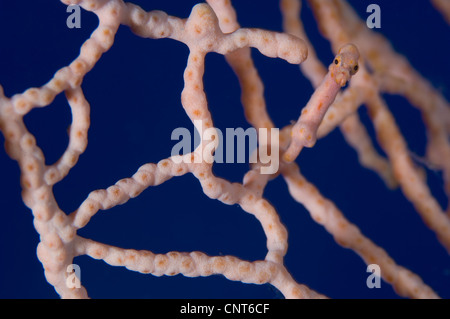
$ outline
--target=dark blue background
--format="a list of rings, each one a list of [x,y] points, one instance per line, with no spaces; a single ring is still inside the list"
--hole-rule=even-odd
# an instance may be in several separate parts
[[[168,157],[174,142],[169,139],[175,127],[192,127],[179,101],[188,51],[186,46],[172,40],[152,40],[139,38],[122,26],[117,33],[114,45],[85,78],[82,87],[91,107],[91,124],[88,148],[67,178],[55,186],[54,192],[60,207],[67,212],[74,211],[92,190],[111,186],[119,179],[131,176],[141,165]],[[148,190],[125,205],[99,212],[79,234],[85,237],[126,248],[145,249],[158,253],[199,250],[211,255],[234,255],[246,260],[263,259],[266,253],[265,238],[259,223],[236,205],[228,206],[204,196],[197,180],[189,174]],[[400,264],[417,273],[443,297],[450,298],[450,258],[399,190],[389,192],[375,174],[360,167],[354,152],[336,130],[310,150],[304,150],[298,161],[305,176],[341,209],[348,219],[358,225],[364,234],[385,249]],[[69,64],[78,54],[80,47],[97,25],[96,15],[82,11],[82,29],[69,30],[65,25],[66,6],[57,1],[0,1],[0,83],[9,97],[28,88],[45,84],[58,69]],[[389,298],[397,296],[384,281],[381,289],[367,289],[366,284],[366,266],[356,254],[337,245],[325,230],[313,222],[306,211],[290,197],[282,178],[277,178],[267,186],[265,195],[278,211],[289,232],[289,249],[284,263],[297,281],[333,298]],[[0,155],[0,298],[56,298],[57,294],[45,280],[42,266],[35,255],[38,236],[33,226],[31,213],[21,201],[18,166],[0,148]],[[269,285],[248,285],[229,281],[220,276],[191,279],[180,275],[160,278],[133,272],[85,257],[74,259],[81,267],[81,279],[92,298],[280,298],[280,294]],[[368,3],[379,3],[382,10],[382,33],[391,39],[396,49],[407,56],[415,67],[449,98],[450,50],[449,27],[427,1],[351,1],[361,16],[365,17]],[[313,90],[296,67],[280,60],[267,58],[254,50],[254,59],[265,85],[268,110],[277,126],[282,127],[297,117]],[[205,86],[215,126],[223,130],[227,127],[249,127],[243,118],[238,82],[221,55],[209,54],[206,61]],[[61,94],[49,107],[34,110],[25,117],[25,122],[46,155],[47,164],[55,163],[67,145],[67,128],[71,120],[70,110]],[[234,1],[241,26],[281,31],[282,23],[277,1]],[[385,96],[413,153],[424,155],[425,135],[420,114],[401,97]],[[142,1],[135,1],[146,10],[161,9],[174,16],[187,17],[195,1]],[[332,58],[328,42],[320,36],[309,9],[306,5],[302,15],[308,32],[321,58],[327,65]],[[249,166],[245,164],[215,164],[215,174],[239,182]],[[447,204],[442,188],[442,176],[429,170],[430,187],[443,206]],[[366,111],[362,108],[359,115],[368,124]]]

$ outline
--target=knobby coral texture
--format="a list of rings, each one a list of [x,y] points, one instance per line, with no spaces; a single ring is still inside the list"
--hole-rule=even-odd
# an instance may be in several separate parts
[[[330,1],[326,0],[236,1],[136,1],[108,0],[0,1],[0,6],[0,139],[5,148],[0,151],[2,229],[0,233],[0,294],[1,298],[284,298],[421,298],[450,297],[450,216],[448,197],[450,193],[449,14],[447,1]],[[279,128],[279,134],[260,141],[259,147],[276,146],[270,155],[277,167],[275,173],[263,174],[264,162],[211,161],[214,142],[197,134],[213,127],[217,130]],[[186,128],[197,143],[183,154],[170,154],[177,141],[172,134],[178,128]],[[79,28],[68,28],[68,5],[79,5]],[[366,266],[379,265],[380,285]],[[72,275],[74,268],[82,284]]]

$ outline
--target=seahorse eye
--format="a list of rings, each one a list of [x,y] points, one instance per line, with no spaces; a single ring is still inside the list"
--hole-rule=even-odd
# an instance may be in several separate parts
[[[339,63],[338,59],[335,59],[334,62],[336,65]]]
[[[359,66],[357,65],[355,65],[354,70],[356,73],[358,70]]]

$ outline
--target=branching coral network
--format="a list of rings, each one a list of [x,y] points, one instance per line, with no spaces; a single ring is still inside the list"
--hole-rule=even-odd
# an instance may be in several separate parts
[[[19,164],[22,200],[32,213],[34,228],[38,234],[37,256],[44,269],[45,279],[62,298],[84,298],[92,295],[89,281],[98,280],[100,285],[114,287],[119,279],[116,275],[92,274],[99,261],[155,279],[144,284],[155,296],[178,297],[174,289],[162,289],[183,277],[214,277],[219,274],[231,281],[268,286],[288,298],[361,297],[360,293],[338,295],[350,275],[356,277],[354,284],[371,297],[377,297],[377,287],[370,287],[370,265],[399,296],[413,298],[449,297],[450,205],[450,107],[442,88],[419,73],[405,56],[397,52],[388,40],[365,23],[369,14],[359,6],[351,7],[346,1],[310,0],[281,0],[278,5],[279,26],[250,24],[240,10],[242,3],[223,0],[209,0],[191,7],[189,17],[168,10],[161,11],[118,0],[63,0],[59,8],[74,4],[82,8],[83,29],[89,30],[89,19],[99,19],[85,39],[65,24],[68,13],[60,11],[61,34],[75,34],[70,52],[44,52],[68,59],[42,66],[44,74],[21,91],[9,89],[8,80],[32,77],[25,72],[0,72],[0,129],[4,137],[6,154]],[[267,153],[249,166],[213,163],[220,127],[249,127],[259,131],[259,149]],[[24,265],[15,251],[34,249],[21,233],[9,232],[2,239],[2,257],[11,268],[22,266],[25,271],[40,271],[38,262]],[[179,127],[211,132],[210,136],[201,136],[194,150],[176,156],[169,152],[174,144],[170,132]],[[10,227],[10,216],[19,214],[19,200],[4,195],[20,186],[7,177],[3,183],[2,200],[4,227]],[[446,29],[431,31],[444,46],[450,12],[446,2],[437,0],[427,5]],[[19,288],[6,285],[9,270],[2,271],[2,296],[18,295],[34,286],[29,277],[13,276]],[[120,65],[138,57],[152,62],[154,67],[141,64],[130,71]],[[311,276],[327,278],[319,285],[302,272],[308,263],[318,271]],[[420,44],[427,63],[439,65],[428,46]],[[62,132],[43,134],[48,126],[68,127],[65,141]],[[345,211],[361,196],[364,202],[355,215]],[[0,47],[10,57],[21,50],[13,45]],[[138,81],[123,74],[123,70],[145,74]],[[402,124],[410,122],[414,125],[411,142]],[[2,154],[2,175],[13,164]],[[14,35],[21,44],[34,42],[29,36]],[[385,199],[378,196],[370,183],[384,188]],[[408,102],[399,119],[395,104]],[[278,63],[270,76],[261,66]],[[343,152],[351,153],[353,161],[339,159]],[[155,89],[164,82],[170,94]],[[326,172],[330,171],[315,180],[311,172]],[[356,168],[361,176],[351,178],[350,171]],[[439,279],[428,280],[431,272],[438,272]],[[124,51],[115,56],[115,47],[123,45]],[[259,14],[253,3],[250,11],[255,17]],[[337,147],[331,145],[338,139],[346,140]],[[276,171],[268,171],[268,157]],[[352,254],[348,262],[338,254]],[[387,8],[380,5],[383,22]],[[333,175],[335,170],[343,172],[339,179]],[[149,276],[174,276],[171,280]],[[130,92],[121,92],[128,81]],[[220,59],[223,69],[212,65]],[[337,252],[327,251],[327,245],[335,247]],[[424,145],[415,146],[419,135]],[[125,168],[122,155],[130,160]],[[69,106],[70,115],[60,110]],[[158,53],[159,42],[166,48]],[[430,260],[427,253],[440,256]]]

